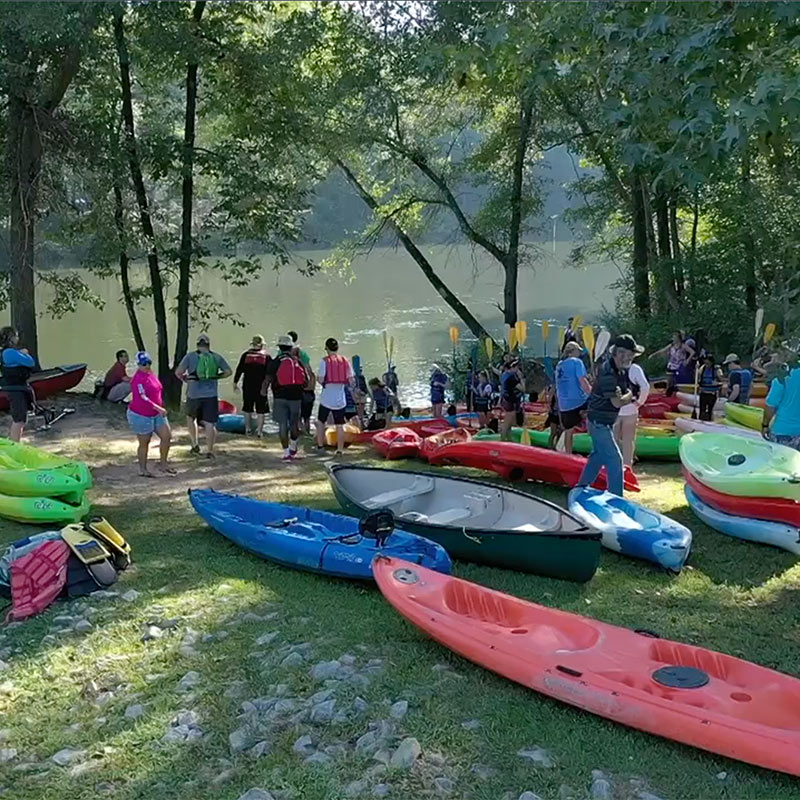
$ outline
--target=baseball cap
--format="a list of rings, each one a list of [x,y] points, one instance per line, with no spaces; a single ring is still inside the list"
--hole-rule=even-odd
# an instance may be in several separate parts
[[[145,351],[139,351],[136,356],[136,362],[138,366],[148,366],[152,364],[152,359],[150,355]]]
[[[207,333],[203,333],[198,336],[197,341],[197,345],[206,345],[206,346],[210,344],[210,339]]]
[[[278,337],[277,345],[280,347],[293,347],[294,343],[291,337],[287,335],[282,335]]]
[[[637,343],[632,335],[628,334],[621,334],[616,337],[612,343],[614,347],[628,350],[636,354],[639,354],[643,353],[645,348]]]
[[[259,335],[255,335],[252,337],[251,344],[254,346],[262,346],[265,341],[263,336]]]
[[[738,354],[733,353],[729,353],[725,358],[722,365],[726,365],[733,362],[739,362],[739,358]]]

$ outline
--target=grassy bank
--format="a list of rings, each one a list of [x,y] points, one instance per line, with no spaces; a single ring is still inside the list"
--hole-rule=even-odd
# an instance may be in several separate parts
[[[336,508],[319,458],[281,464],[276,442],[224,437],[215,464],[188,459],[184,442],[175,450],[179,477],[148,482],[135,477],[133,445],[115,408],[98,421],[95,407],[86,403],[44,446],[88,460],[95,470],[94,505],[132,541],[136,563],[115,588],[118,595],[56,604],[49,612],[1,634],[0,733],[0,795],[22,800],[113,798],[216,798],[234,800],[255,786],[279,799],[318,800],[388,793],[390,797],[516,798],[528,790],[547,800],[589,797],[592,769],[606,772],[615,798],[800,798],[800,784],[795,780],[635,732],[528,692],[460,659],[429,640],[393,612],[374,588],[285,570],[249,556],[206,528],[191,511],[185,491],[192,486],[208,486],[321,508]],[[652,628],[665,637],[701,644],[795,674],[800,643],[799,568],[789,554],[723,537],[697,522],[687,510],[676,465],[641,468],[642,501],[693,527],[695,543],[690,565],[678,578],[605,551],[597,577],[584,586],[460,563],[454,566],[457,575],[536,601],[626,626]],[[417,739],[423,752],[411,769],[382,764],[407,736]],[[29,531],[21,526],[1,523],[0,536],[5,543]],[[565,491],[530,485],[528,490],[564,503]],[[61,756],[62,767],[50,758],[67,747],[74,751]],[[313,667],[338,658],[341,667]],[[261,697],[260,710],[251,706],[241,704]]]

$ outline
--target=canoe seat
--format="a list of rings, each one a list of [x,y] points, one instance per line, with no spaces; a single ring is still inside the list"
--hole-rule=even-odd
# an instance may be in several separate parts
[[[428,523],[436,525],[446,525],[473,516],[473,511],[466,507],[453,507],[455,508],[446,509],[437,513],[429,515],[427,518]]]
[[[428,493],[432,491],[434,487],[434,482],[433,478],[425,476],[420,476],[408,487],[396,489],[384,492],[365,499],[360,504],[367,509],[375,509],[394,505],[408,499]]]

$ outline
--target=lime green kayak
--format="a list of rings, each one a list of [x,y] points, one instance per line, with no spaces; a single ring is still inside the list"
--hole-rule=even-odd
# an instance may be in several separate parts
[[[764,409],[762,408],[728,402],[725,405],[725,415],[727,419],[739,425],[760,431],[763,419]]]
[[[24,497],[65,497],[77,501],[80,497],[92,484],[91,473],[84,462],[70,461],[40,449],[6,439],[0,439],[0,494]]]
[[[721,493],[743,497],[769,497],[800,501],[800,452],[788,447],[754,438],[747,438],[735,434],[693,433],[682,436],[680,447],[680,457],[685,468],[704,485]]]
[[[89,513],[90,507],[87,499],[83,494],[79,500],[73,503],[66,500],[47,497],[19,497],[0,494],[0,516],[19,522],[37,524],[70,523],[78,522]]]
[[[643,460],[679,460],[679,445],[680,437],[676,435],[659,435],[655,436],[638,434],[636,438],[636,456]],[[574,435],[573,448],[576,453],[589,454],[592,449],[591,437],[586,433],[579,433]],[[535,446],[544,447],[549,447],[549,432],[529,429],[530,443]],[[473,438],[487,440],[499,440],[500,436],[486,431],[479,431]],[[522,428],[514,427],[511,431],[511,441],[520,442],[522,433]]]

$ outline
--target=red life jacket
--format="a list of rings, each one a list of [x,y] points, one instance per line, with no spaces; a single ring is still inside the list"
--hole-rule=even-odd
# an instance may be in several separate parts
[[[348,380],[348,363],[347,359],[340,355],[334,353],[327,356],[323,359],[325,363],[325,377],[323,383],[323,387],[332,384],[347,384]]]
[[[12,608],[8,615],[8,620],[21,620],[45,610],[60,594],[67,580],[69,549],[63,540],[52,540],[44,543],[31,552],[11,564],[11,582]]]
[[[307,376],[304,368],[297,358],[287,353],[279,356],[279,363],[276,375],[277,384],[282,387],[297,386],[305,386],[307,380]]]
[[[246,364],[256,364],[265,365],[270,357],[267,352],[263,350],[257,351],[249,350],[246,354],[244,359]]]

